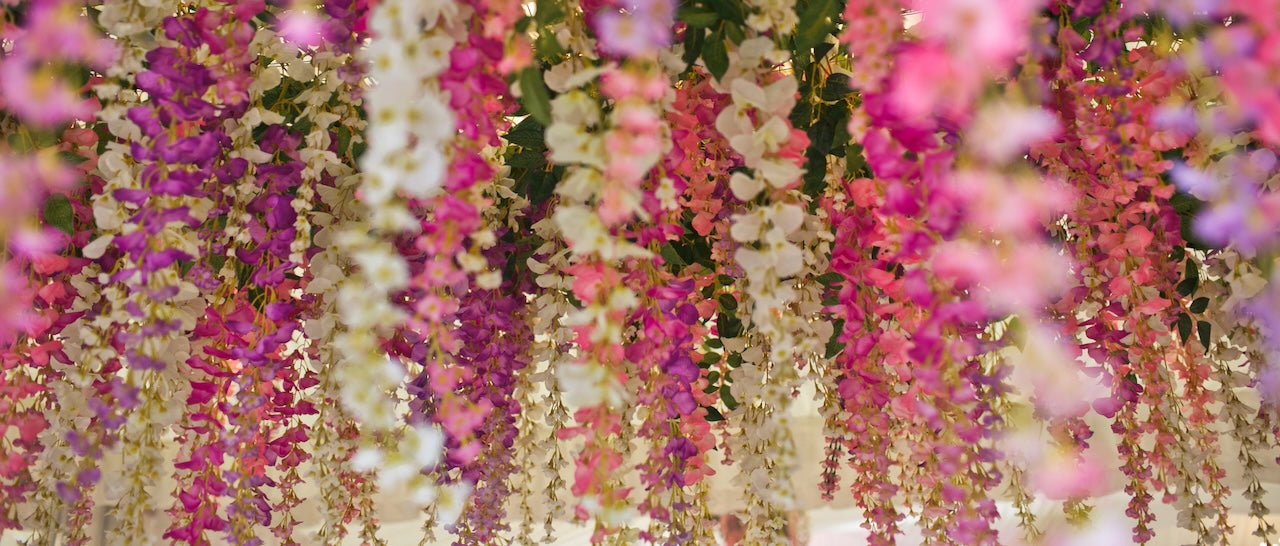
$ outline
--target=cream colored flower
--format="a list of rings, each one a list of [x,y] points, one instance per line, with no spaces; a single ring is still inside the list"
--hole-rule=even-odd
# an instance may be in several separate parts
[[[755,198],[764,188],[764,183],[760,178],[748,175],[741,172],[737,172],[730,176],[729,186],[731,190],[736,198],[743,201],[748,201]]]
[[[796,94],[798,90],[797,80],[793,77],[785,77],[777,81],[762,87],[754,81],[746,79],[739,79],[732,82],[731,87],[732,99],[735,105],[749,106],[772,116],[788,116],[796,103]]]
[[[546,130],[546,141],[550,152],[549,159],[555,163],[566,164],[578,163],[591,166],[602,171],[606,166],[604,142],[600,136],[589,132],[583,126],[564,123],[555,123]]]
[[[790,137],[790,128],[785,120],[780,117],[771,117],[765,123],[754,131],[729,137],[730,145],[743,156],[745,164],[750,167],[754,167],[762,161],[764,155],[776,153]]]

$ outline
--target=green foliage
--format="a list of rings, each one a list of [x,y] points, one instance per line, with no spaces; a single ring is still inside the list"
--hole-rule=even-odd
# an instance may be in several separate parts
[[[49,225],[69,235],[74,232],[74,216],[73,209],[70,202],[66,196],[61,194],[52,194],[46,200],[43,209],[43,214],[45,222]]]
[[[1193,322],[1190,316],[1185,313],[1180,313],[1177,318],[1176,323],[1177,330],[1184,344],[1189,341]]]
[[[725,40],[727,40],[720,29],[711,33],[703,47],[702,58],[708,69],[717,80],[723,77],[728,68],[729,60]]]
[[[1209,250],[1214,247],[1200,239],[1194,232],[1192,220],[1204,208],[1204,203],[1195,197],[1178,190],[1170,199],[1170,203],[1179,216],[1180,224],[1180,235],[1185,242],[1187,248],[1199,250]]]
[[[1193,313],[1203,313],[1207,308],[1209,301],[1208,297],[1200,297],[1193,300],[1188,309]]]
[[[720,21],[720,14],[713,9],[701,6],[691,6],[687,5],[681,7],[677,13],[677,19],[685,23],[690,27],[697,28],[710,28]]]
[[[842,7],[834,0],[811,0],[799,13],[799,19],[794,33],[795,47],[797,51],[807,51],[814,48],[836,29],[838,22],[838,14],[842,11]],[[797,4],[798,11],[801,4]]]
[[[830,359],[840,354],[847,345],[839,341],[846,323],[846,319],[841,318],[834,321],[833,325],[834,329],[831,337],[826,344],[824,358]]]
[[[520,103],[529,114],[539,123],[544,126],[550,125],[551,121],[550,104],[550,93],[543,80],[542,72],[539,68],[531,66],[521,71],[518,77],[521,94]]]
[[[1177,292],[1184,297],[1188,297],[1195,293],[1199,286],[1200,279],[1198,266],[1194,259],[1186,259],[1184,266],[1184,275],[1183,279],[1176,287]]]
[[[1211,324],[1206,321],[1197,321],[1197,332],[1200,342],[1205,348],[1207,354],[1211,345],[1212,337],[1211,338],[1212,333]]]

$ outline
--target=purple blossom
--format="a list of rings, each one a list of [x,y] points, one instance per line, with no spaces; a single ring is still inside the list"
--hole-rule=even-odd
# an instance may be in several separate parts
[[[1216,179],[1205,172],[1180,163],[1170,170],[1169,175],[1179,189],[1202,200],[1208,201],[1216,198],[1223,193],[1222,186]]]
[[[700,370],[688,355],[683,353],[678,353],[667,361],[666,368],[667,373],[675,377],[681,382],[685,384],[690,384],[696,381],[700,375]]]
[[[671,402],[674,408],[678,411],[680,415],[691,415],[697,409],[698,405],[690,392],[686,390],[682,390],[671,397]]]
[[[101,477],[101,472],[99,468],[95,467],[91,467],[89,468],[83,469],[77,473],[77,482],[82,487],[91,487],[99,481]]]
[[[144,135],[154,138],[163,133],[164,129],[156,115],[152,109],[146,106],[136,106],[127,110],[126,117],[139,127]],[[135,149],[135,156],[138,155]]]
[[[1234,154],[1223,159],[1207,171],[1200,171],[1181,164],[1170,170],[1170,176],[1181,189],[1206,202],[1208,206],[1198,214],[1193,223],[1196,234],[1207,242],[1216,245],[1231,245],[1248,256],[1275,245],[1280,236],[1280,194],[1263,189],[1263,183],[1274,171],[1278,161],[1271,150],[1261,149],[1248,154]]]
[[[179,138],[171,142],[166,139],[158,139],[153,146],[158,158],[167,163],[181,163],[190,164],[202,169],[208,168],[213,160],[221,153],[225,138],[220,132],[212,131],[188,137]],[[186,186],[191,186],[190,181],[184,181]]]
[[[160,251],[148,253],[143,258],[141,267],[144,271],[153,272],[164,268],[178,261],[188,261],[194,259],[190,254],[174,249],[168,249]]]
[[[685,437],[677,437],[670,439],[664,448],[664,455],[671,457],[673,456],[682,459],[687,459],[697,455],[698,451],[697,446]]]

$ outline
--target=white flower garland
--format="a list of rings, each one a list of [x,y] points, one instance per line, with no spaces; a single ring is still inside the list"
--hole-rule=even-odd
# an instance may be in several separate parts
[[[517,483],[525,485],[517,496],[522,519],[520,536],[529,544],[533,543],[533,520],[536,514],[529,506],[544,506],[543,525],[544,541],[553,539],[553,522],[569,513],[567,499],[561,494],[568,488],[560,471],[571,463],[568,457],[569,448],[557,438],[556,433],[570,425],[571,418],[557,383],[556,370],[573,365],[573,356],[562,349],[574,345],[574,332],[561,324],[561,319],[575,309],[565,295],[573,279],[560,273],[568,264],[568,250],[560,247],[558,230],[550,219],[544,219],[533,226],[536,233],[546,241],[534,254],[549,256],[546,264],[531,257],[526,261],[530,270],[539,276],[534,280],[540,287],[548,289],[538,294],[532,303],[529,326],[535,338],[529,367],[520,373],[522,406],[529,411],[543,410],[542,415],[522,413],[515,459],[520,470]]]
[[[821,248],[811,225],[808,235],[801,233],[808,217],[799,191],[792,188],[804,171],[791,159],[777,155],[792,133],[787,119],[794,105],[798,83],[791,74],[765,84],[774,64],[786,61],[786,53],[777,49],[770,38],[756,35],[740,44],[724,77],[718,83],[731,94],[732,102],[717,118],[716,127],[753,172],[732,174],[729,184],[734,196],[748,204],[744,212],[734,215],[730,235],[740,245],[734,257],[746,276],[739,284],[739,312],[749,312],[751,320],[739,342],[725,348],[741,352],[742,364],[735,372],[731,391],[742,407],[726,416],[728,424],[741,432],[728,440],[741,471],[733,480],[746,491],[748,528],[746,539],[754,543],[779,543],[788,539],[788,512],[795,509],[796,495],[790,478],[797,463],[794,441],[790,434],[788,409],[793,391],[799,387],[796,362],[822,350],[811,347],[813,332],[806,315],[817,314],[810,300],[797,310],[797,303],[814,299],[816,269],[815,250]],[[785,20],[770,19],[768,9],[756,15],[789,30]],[[775,196],[771,202],[751,205],[762,194]],[[811,242],[806,249],[796,242]],[[752,27],[766,26],[757,20]]]
[[[417,229],[417,223],[397,193],[428,198],[442,187],[446,160],[442,147],[453,135],[454,117],[434,78],[448,66],[448,53],[456,41],[446,32],[449,26],[466,18],[452,2],[395,0],[379,4],[370,15],[370,27],[375,37],[361,56],[369,63],[369,77],[378,82],[366,96],[369,147],[360,162],[365,174],[359,190],[362,202],[367,208],[367,218],[340,234],[336,244],[351,256],[358,269],[339,284],[338,313],[346,329],[334,338],[343,358],[334,363],[343,403],[362,425],[363,446],[354,463],[359,470],[378,470],[378,483],[384,487],[403,483],[414,502],[425,505],[435,502],[442,523],[448,524],[459,515],[467,493],[465,484],[441,489],[420,470],[435,466],[442,455],[443,433],[435,426],[401,427],[405,417],[397,410],[397,398],[388,395],[401,389],[406,374],[405,363],[389,359],[378,343],[379,334],[405,322],[405,314],[391,305],[390,295],[408,285],[408,266],[389,241],[401,233]],[[394,441],[386,435],[396,433]]]

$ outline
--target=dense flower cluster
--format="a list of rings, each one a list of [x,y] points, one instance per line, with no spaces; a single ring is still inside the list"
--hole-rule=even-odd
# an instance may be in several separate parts
[[[379,495],[409,499],[429,540],[442,530],[460,544],[533,543],[566,519],[590,525],[595,543],[713,544],[716,512],[739,509],[747,542],[776,545],[803,537],[810,489],[794,478],[815,465],[823,499],[851,497],[874,544],[891,544],[912,525],[936,544],[1071,543],[1101,532],[1112,542],[1147,542],[1176,524],[1207,544],[1226,543],[1244,500],[1263,541],[1278,538],[1265,502],[1280,396],[1280,0],[1024,0],[328,0],[322,1],[0,0],[0,311],[0,528],[37,544],[91,544],[97,520],[113,543],[341,544],[350,535],[379,544]],[[1049,529],[1035,519],[1034,501],[1054,500],[1074,524],[1090,519],[1091,497],[1122,487],[1132,528]],[[824,451],[810,454],[796,429],[819,421]],[[1156,521],[1155,501],[1174,505],[1177,521]],[[1019,538],[1000,534],[1004,518],[1018,519]]]

